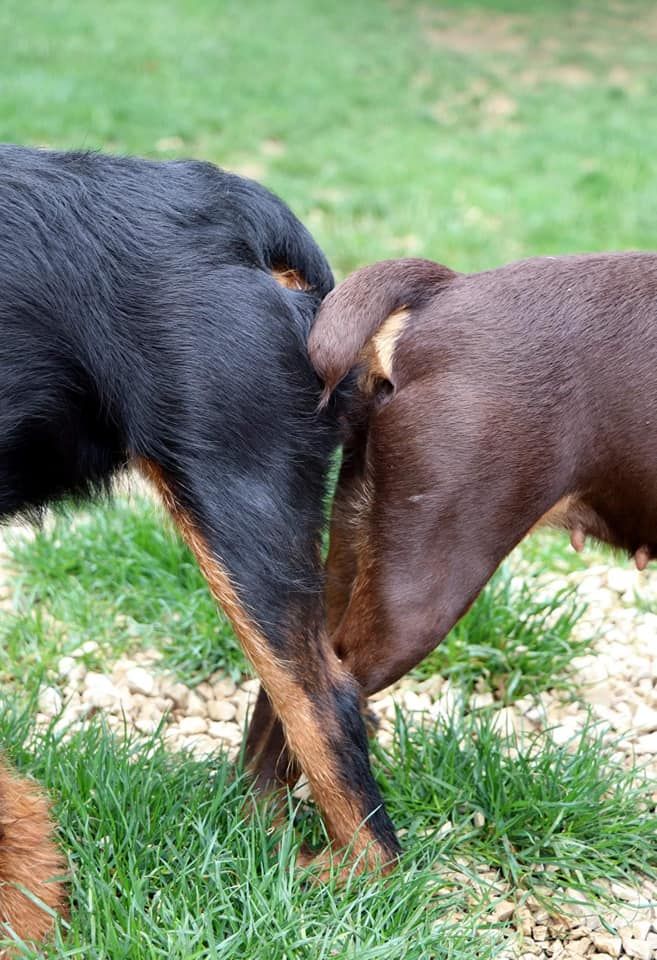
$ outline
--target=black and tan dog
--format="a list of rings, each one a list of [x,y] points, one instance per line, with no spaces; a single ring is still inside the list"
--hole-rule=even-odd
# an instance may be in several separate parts
[[[657,553],[657,390],[653,384],[657,361],[657,254],[628,253],[544,258],[524,261],[480,274],[461,275],[432,262],[412,259],[378,263],[353,273],[325,299],[309,338],[309,354],[325,385],[325,399],[354,367],[360,373],[363,416],[352,420],[333,512],[327,575],[328,622],[335,650],[367,696],[396,681],[434,648],[469,607],[503,558],[541,520],[568,529],[576,549],[588,534],[631,554],[640,569]],[[296,772],[282,746],[282,729],[274,724],[259,763],[270,779],[292,780]]]
[[[63,497],[84,497],[106,487],[113,475],[132,464],[153,482],[197,559],[213,593],[230,618],[245,651],[259,675],[337,844],[346,844],[358,833],[358,850],[373,844],[374,854],[390,859],[398,849],[370,771],[357,687],[329,645],[325,633],[320,548],[328,460],[338,441],[341,399],[319,411],[321,384],[307,357],[307,339],[318,305],[333,283],[329,267],[311,237],[280,200],[256,184],[199,162],[155,162],[90,154],[51,153],[7,146],[0,148],[0,516],[34,512]],[[259,707],[247,752],[253,761],[269,731]]]

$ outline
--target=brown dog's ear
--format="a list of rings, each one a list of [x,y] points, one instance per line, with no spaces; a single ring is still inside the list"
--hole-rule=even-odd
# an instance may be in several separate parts
[[[322,405],[326,404],[333,390],[356,364],[366,344],[380,331],[381,341],[378,351],[384,358],[389,344],[393,347],[400,333],[398,311],[405,310],[405,320],[412,309],[433,296],[440,287],[457,275],[446,267],[427,260],[417,259],[401,259],[380,262],[356,271],[334,289],[323,301],[310,334],[308,344],[310,360],[325,386],[322,397]],[[391,326],[388,334],[384,333],[389,321]],[[390,332],[397,328],[396,336]]]

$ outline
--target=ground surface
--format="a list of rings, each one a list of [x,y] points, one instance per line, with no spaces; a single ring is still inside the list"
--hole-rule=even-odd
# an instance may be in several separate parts
[[[100,960],[203,957],[488,960],[501,952],[545,956],[651,956],[655,949],[651,902],[657,865],[655,676],[657,595],[653,574],[638,576],[596,550],[575,558],[563,539],[542,536],[524,545],[443,648],[395,694],[399,712],[387,696],[374,705],[383,718],[374,763],[386,800],[405,841],[404,861],[396,876],[368,883],[356,877],[344,890],[308,885],[293,867],[300,839],[322,842],[321,827],[310,806],[300,804],[296,829],[274,830],[265,811],[245,821],[249,785],[234,774],[234,755],[252,687],[230,629],[217,615],[192,561],[147,502],[138,501],[54,521],[35,539],[7,537],[0,628],[0,667],[4,696],[0,738],[15,763],[49,785],[72,868],[72,913],[50,955]],[[481,269],[527,254],[654,246],[657,200],[654,54],[657,26],[654,3],[498,0],[476,3],[357,2],[193,0],[184,4],[6,0],[0,7],[0,140],[206,158],[265,180],[310,226],[340,274],[366,261],[400,255],[430,256],[460,270]]]

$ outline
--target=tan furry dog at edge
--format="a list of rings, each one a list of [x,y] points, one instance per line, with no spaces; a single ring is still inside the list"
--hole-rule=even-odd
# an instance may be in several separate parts
[[[61,880],[66,870],[66,863],[54,840],[54,827],[50,814],[48,801],[40,786],[30,779],[18,776],[0,757],[0,940],[11,936],[8,927],[23,942],[41,942],[53,932],[53,912],[63,914],[66,898],[65,887]],[[8,960],[15,952],[10,948],[0,950],[0,960]]]

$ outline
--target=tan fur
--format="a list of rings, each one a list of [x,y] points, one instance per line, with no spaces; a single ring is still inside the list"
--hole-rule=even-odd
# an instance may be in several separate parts
[[[384,379],[392,380],[392,369],[394,352],[396,344],[407,323],[410,313],[406,307],[402,307],[389,315],[379,330],[372,339],[372,346],[377,362],[380,374]]]
[[[298,290],[306,290],[310,289],[310,285],[306,281],[296,270],[289,268],[278,268],[271,271],[273,278],[282,286],[287,289]]]
[[[65,886],[60,880],[52,881],[65,873],[66,866],[64,858],[53,840],[53,825],[49,812],[48,802],[39,787],[29,779],[17,777],[0,759],[0,933],[5,934],[4,926],[9,925],[20,938],[28,942],[40,942],[52,934],[53,920],[50,914],[21,891],[20,886],[28,890],[47,907],[60,913],[65,913]],[[13,955],[13,951],[0,952],[2,960]]]
[[[307,694],[275,656],[266,640],[241,603],[226,570],[213,554],[192,520],[177,502],[160,468],[152,462],[142,459],[135,465],[158,490],[163,502],[195,557],[214,597],[231,621],[245,653],[258,674],[284,726],[288,743],[304,768],[316,800],[322,809],[332,834],[340,846],[353,842],[354,852],[361,852],[374,838],[366,826],[359,829],[362,817],[347,792],[339,787],[339,779],[326,744],[327,732],[320,723]],[[341,669],[337,657],[329,650],[327,654],[327,669],[338,673]]]
[[[409,311],[405,307],[390,313],[379,329],[366,344],[361,352],[360,360],[363,365],[363,371],[359,380],[359,386],[364,394],[372,394],[376,392],[382,380],[393,381],[393,366],[395,347],[409,317]]]
[[[567,495],[560,500],[546,513],[541,518],[531,529],[530,533],[543,527],[550,527],[560,529],[568,528],[568,517],[576,507],[578,502],[577,497],[573,495]]]

